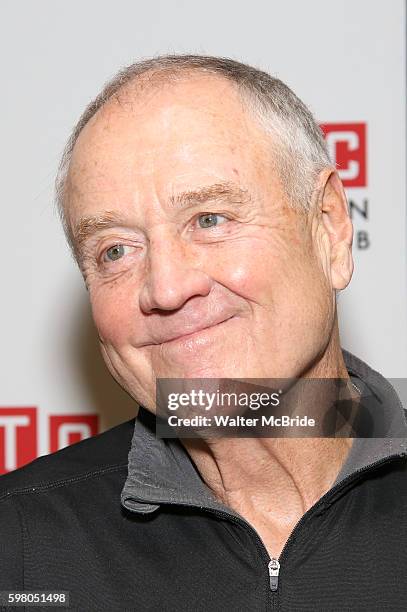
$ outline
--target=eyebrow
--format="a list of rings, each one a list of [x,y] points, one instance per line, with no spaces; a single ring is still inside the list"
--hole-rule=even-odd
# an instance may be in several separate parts
[[[186,208],[209,201],[215,200],[219,202],[226,201],[241,205],[245,203],[249,200],[249,194],[247,190],[231,182],[222,182],[192,190],[186,191],[170,197],[170,203],[173,207]]]
[[[221,182],[193,190],[189,190],[181,193],[170,196],[169,201],[171,208],[178,208],[185,209],[211,201],[232,203],[236,205],[243,206],[250,202],[250,197],[247,190],[231,182]],[[76,225],[73,233],[75,245],[78,252],[81,252],[84,245],[90,237],[105,229],[117,226],[128,225],[128,219],[118,212],[113,210],[104,210],[98,214],[82,217]]]

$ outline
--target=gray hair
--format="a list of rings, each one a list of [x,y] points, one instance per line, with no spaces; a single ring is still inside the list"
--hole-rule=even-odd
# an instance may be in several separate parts
[[[258,120],[266,133],[272,136],[277,162],[277,168],[291,205],[305,211],[309,211],[316,178],[322,169],[333,165],[330,159],[323,134],[310,111],[285,83],[263,71],[229,58],[197,55],[166,55],[135,62],[121,70],[107,82],[95,99],[87,106],[73,130],[64,150],[58,169],[55,186],[57,207],[68,243],[75,254],[74,240],[65,213],[66,183],[73,149],[81,131],[101,107],[128,84],[135,82],[141,77],[151,79],[162,76],[170,80],[194,71],[218,75],[232,82],[237,88],[245,104]]]

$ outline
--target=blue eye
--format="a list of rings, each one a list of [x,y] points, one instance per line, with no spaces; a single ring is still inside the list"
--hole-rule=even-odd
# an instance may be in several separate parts
[[[221,217],[225,220],[227,219],[222,215],[215,213],[206,213],[199,216],[199,224],[201,228],[205,228],[212,227],[219,225],[217,218]]]
[[[105,255],[106,258],[111,261],[115,261],[121,258],[125,253],[124,249],[124,245],[120,244],[118,244],[113,246],[106,250]]]

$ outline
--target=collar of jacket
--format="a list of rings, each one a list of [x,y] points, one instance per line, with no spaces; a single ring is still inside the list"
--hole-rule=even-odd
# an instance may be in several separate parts
[[[121,493],[121,502],[124,507],[134,512],[145,514],[154,512],[163,504],[174,504],[222,511],[237,516],[230,507],[224,506],[214,495],[202,479],[185,449],[178,439],[160,439],[155,436],[155,416],[141,406],[135,422],[134,432],[128,458],[128,475]],[[353,444],[347,458],[330,490],[351,474],[388,457],[401,456],[407,454],[407,423],[404,409],[397,394],[389,382],[365,363],[347,351],[343,350],[344,360],[352,381],[362,394],[366,391],[379,399],[372,418],[380,421],[380,427],[384,427],[386,437],[354,438]]]

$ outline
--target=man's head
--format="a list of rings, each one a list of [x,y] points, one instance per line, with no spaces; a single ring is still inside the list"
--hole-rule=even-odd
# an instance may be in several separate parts
[[[112,81],[85,112],[73,134],[61,166],[57,187],[66,232],[85,279],[104,358],[111,373],[134,398],[154,410],[155,377],[239,377],[266,378],[300,376],[338,348],[335,291],[346,287],[352,273],[352,230],[342,185],[328,157],[321,132],[307,109],[283,83],[261,72],[230,60],[184,56],[163,58],[133,65]]]

